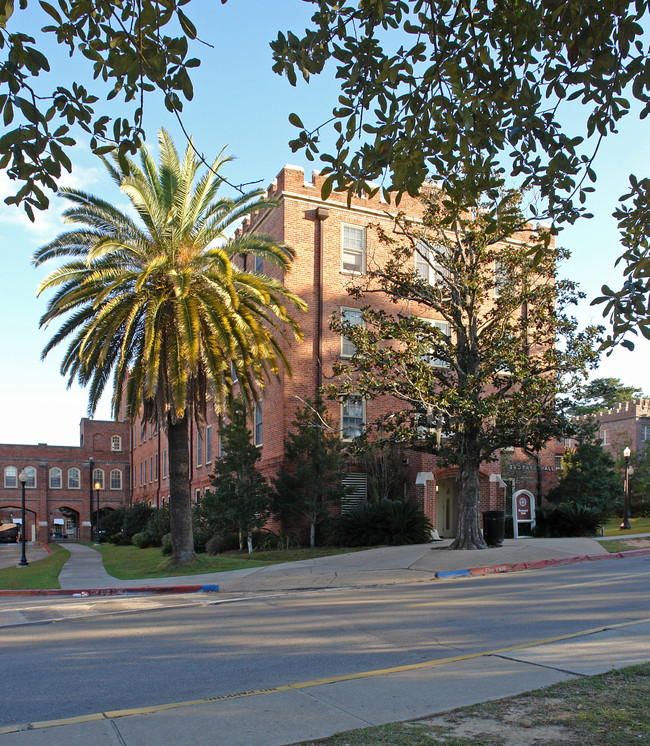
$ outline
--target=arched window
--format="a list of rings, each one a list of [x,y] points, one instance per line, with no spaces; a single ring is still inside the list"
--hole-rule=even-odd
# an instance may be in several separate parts
[[[62,485],[62,471],[59,467],[54,467],[49,470],[49,487],[52,489],[61,489]]]
[[[93,470],[93,489],[96,489],[96,485],[99,484],[99,489],[104,489],[104,479],[105,475],[104,470],[98,468]]]
[[[122,441],[121,436],[117,435],[113,435],[111,438],[111,451],[118,452],[122,450]]]
[[[122,490],[122,473],[120,469],[115,469],[110,471],[110,490]]]
[[[26,487],[33,489],[37,487],[36,478],[36,471],[35,467],[28,466],[23,470],[27,476]]]
[[[68,470],[68,489],[80,489],[80,470],[77,468],[72,468]]]
[[[18,485],[18,469],[13,466],[7,466],[4,470],[4,488],[16,488]]]

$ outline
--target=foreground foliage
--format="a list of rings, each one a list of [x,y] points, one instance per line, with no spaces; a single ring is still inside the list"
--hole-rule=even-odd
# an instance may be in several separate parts
[[[338,518],[335,529],[338,540],[342,545],[352,546],[402,545],[426,543],[430,541],[432,524],[413,500],[400,500],[382,499],[375,502],[362,502],[347,511]]]
[[[272,277],[239,269],[234,258],[249,253],[286,273],[292,264],[293,250],[264,235],[227,236],[245,215],[276,206],[258,191],[232,199],[218,195],[222,180],[217,172],[230,160],[222,154],[201,177],[200,164],[190,143],[181,161],[169,135],[161,129],[158,165],[145,147],[140,150],[139,164],[127,158],[114,165],[104,162],[110,174],[129,199],[138,216],[137,221],[101,199],[72,188],[60,192],[71,205],[64,213],[66,222],[83,226],[62,234],[35,253],[34,264],[65,261],[40,284],[39,293],[54,291],[40,324],[62,323],[43,351],[43,356],[68,339],[60,373],[89,389],[89,414],[93,413],[106,386],[112,383],[112,415],[134,421],[137,417],[167,431],[173,562],[187,562],[193,555],[188,438],[188,419],[202,420],[209,406],[221,411],[232,407],[236,376],[240,396],[248,402],[257,400],[268,377],[290,369],[281,343],[302,336],[289,310],[307,306]]]
[[[465,177],[471,180],[475,205],[482,191],[497,184],[504,172],[539,191],[543,207],[536,212],[559,222],[573,222],[586,212],[586,200],[596,178],[596,157],[602,138],[617,136],[618,124],[634,110],[644,119],[650,110],[650,48],[646,32],[650,11],[649,3],[639,0],[584,0],[578,3],[553,0],[520,0],[513,2],[446,0],[383,0],[379,2],[340,2],[332,0],[309,0],[315,10],[310,27],[298,33],[280,33],[272,45],[276,72],[286,75],[293,85],[300,73],[307,80],[332,65],[342,88],[328,121],[304,124],[296,113],[289,117],[300,133],[291,144],[294,150],[304,148],[307,157],[313,159],[325,141],[327,151],[321,157],[327,177],[324,193],[334,188],[376,192],[380,183],[386,196],[417,193],[427,178],[440,179],[453,201],[466,192]],[[630,186],[615,214],[622,236],[625,282],[619,290],[604,286],[600,301],[613,323],[613,340],[639,333],[650,339],[650,177],[630,175]],[[321,134],[331,126],[334,130],[335,142]]]

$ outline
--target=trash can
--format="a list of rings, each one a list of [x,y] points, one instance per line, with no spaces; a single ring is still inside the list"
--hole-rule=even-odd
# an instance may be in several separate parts
[[[483,526],[484,538],[487,544],[492,547],[501,547],[503,543],[505,532],[505,510],[483,511]]]

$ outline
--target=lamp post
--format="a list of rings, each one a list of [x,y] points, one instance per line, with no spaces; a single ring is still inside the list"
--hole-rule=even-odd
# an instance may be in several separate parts
[[[96,492],[96,512],[95,543],[96,547],[101,545],[101,539],[99,529],[99,510],[100,500],[99,496],[101,487],[101,483],[97,480],[94,485]]]
[[[21,484],[22,492],[22,512],[21,535],[21,546],[22,552],[20,561],[18,565],[20,567],[27,567],[29,564],[26,558],[26,550],[25,523],[26,519],[25,500],[25,489],[29,476],[27,470],[23,469],[19,475],[19,480]]]
[[[620,526],[620,530],[627,530],[631,529],[629,521],[630,507],[629,484],[629,464],[631,453],[630,447],[626,447],[623,452],[625,466],[624,489],[624,513],[622,522]]]

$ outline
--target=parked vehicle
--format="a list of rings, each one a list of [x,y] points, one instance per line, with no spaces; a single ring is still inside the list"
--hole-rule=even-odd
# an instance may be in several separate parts
[[[0,543],[17,543],[20,529],[19,526],[13,523],[0,523]]]

